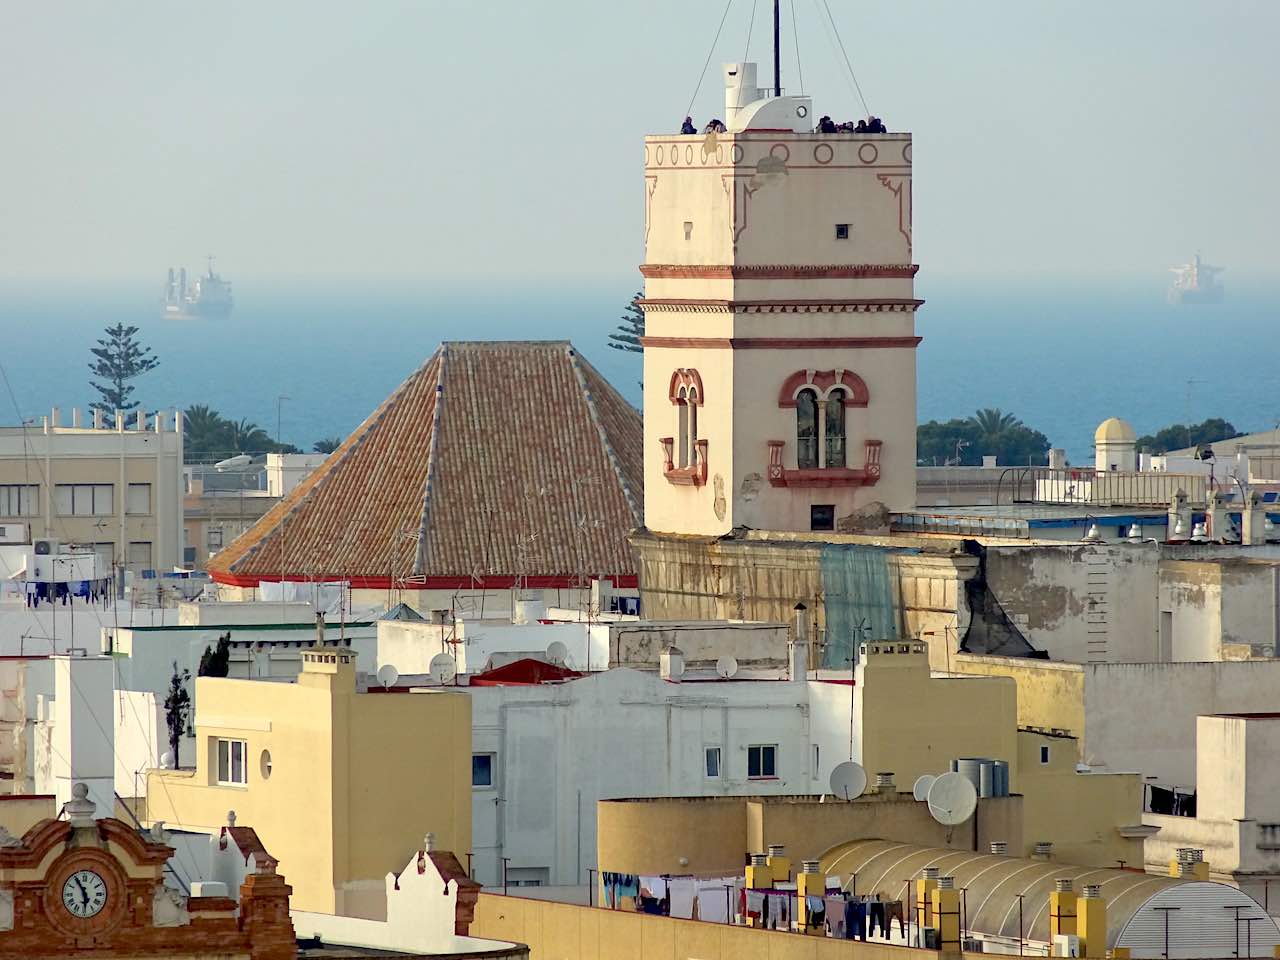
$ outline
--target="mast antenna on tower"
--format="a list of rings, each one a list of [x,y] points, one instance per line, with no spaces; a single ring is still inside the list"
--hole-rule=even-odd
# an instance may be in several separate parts
[[[782,94],[780,67],[780,0],[774,0],[773,7],[773,45],[774,67],[774,95],[779,98]]]

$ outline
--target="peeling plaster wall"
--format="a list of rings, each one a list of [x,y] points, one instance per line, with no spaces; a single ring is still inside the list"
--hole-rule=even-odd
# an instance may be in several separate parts
[[[801,600],[810,609],[819,638],[826,629],[821,564],[822,542],[785,538],[712,539],[661,535],[639,529],[630,536],[639,563],[642,605],[645,617],[652,620],[745,620],[789,624],[795,604]],[[901,636],[923,636],[929,642],[931,666],[944,670],[969,626],[970,613],[962,584],[977,572],[977,558],[960,553],[958,540],[953,554],[931,544],[935,552],[895,554],[888,557]],[[904,537],[865,537],[833,535],[829,541],[919,547],[922,541]]]
[[[1048,653],[1052,660],[1076,662],[1138,662],[1158,659],[1158,549],[1156,545],[1105,544],[1091,545],[1077,543],[1058,545],[1040,544],[1023,546],[989,546],[987,552],[987,576],[989,587],[1007,614],[1033,646]]]

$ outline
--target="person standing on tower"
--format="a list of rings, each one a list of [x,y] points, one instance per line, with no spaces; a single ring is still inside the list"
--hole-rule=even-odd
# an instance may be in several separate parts
[[[680,133],[683,135],[694,134],[698,133],[697,129],[693,123],[690,116],[686,116],[682,125]]]

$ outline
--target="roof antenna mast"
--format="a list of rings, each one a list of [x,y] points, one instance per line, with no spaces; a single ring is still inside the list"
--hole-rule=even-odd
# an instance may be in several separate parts
[[[780,0],[774,0],[773,9],[773,44],[774,66],[774,95],[779,98],[782,94],[780,75]]]

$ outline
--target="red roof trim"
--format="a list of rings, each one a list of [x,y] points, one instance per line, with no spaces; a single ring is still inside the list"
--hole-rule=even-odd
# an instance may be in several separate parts
[[[584,674],[553,664],[528,658],[524,658],[472,677],[470,681],[471,686],[527,686],[580,678]]]
[[[566,575],[517,577],[510,575],[481,577],[453,576],[436,576],[409,578],[374,577],[370,576],[320,575],[248,575],[233,574],[221,571],[209,571],[212,581],[225,585],[254,588],[265,582],[324,582],[349,581],[352,589],[401,590],[458,589],[512,589],[518,585],[531,589],[558,589],[585,588],[579,575]],[[608,575],[593,579],[611,580],[617,588],[638,589],[638,574]]]

